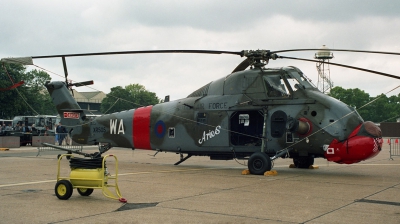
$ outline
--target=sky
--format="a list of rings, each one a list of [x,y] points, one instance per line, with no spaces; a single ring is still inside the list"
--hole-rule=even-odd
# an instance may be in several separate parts
[[[323,1],[301,0],[272,1],[268,0],[193,0],[189,1],[179,0],[156,1],[150,0],[79,1],[73,0],[65,1],[45,0],[3,0],[0,9],[1,30],[0,35],[0,58],[116,51],[157,50],[210,50],[233,51],[265,49],[273,51],[278,50],[306,48],[319,48],[323,45],[333,49],[343,49],[400,52],[400,1],[386,0],[377,1],[327,0]],[[188,54],[135,54],[66,58],[69,78],[76,82],[94,80],[94,86],[77,88],[79,92],[96,91],[110,92],[110,88],[139,83],[161,98],[169,94],[172,100],[183,98],[204,85],[227,75],[245,58],[233,55]],[[400,94],[399,89],[392,90],[400,85],[400,80],[330,65],[330,77],[335,86],[346,88],[358,88],[373,96],[385,93],[389,96]],[[333,52],[334,57],[331,62],[364,68],[400,76],[400,56],[355,53]],[[317,85],[318,75],[315,63],[283,59],[268,62],[268,67],[296,66]],[[51,72],[52,80],[64,80],[64,75],[61,58],[53,59],[34,59],[34,64]],[[315,51],[280,53],[284,56],[313,59]],[[39,69],[34,66],[28,66],[27,69]]]

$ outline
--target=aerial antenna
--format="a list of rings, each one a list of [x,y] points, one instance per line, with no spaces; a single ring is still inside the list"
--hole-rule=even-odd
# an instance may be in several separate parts
[[[333,53],[330,52],[329,48],[327,48],[324,44],[315,54],[314,58],[318,60],[317,64],[316,62],[316,66],[318,73],[318,79],[317,86],[320,91],[324,93],[328,93],[333,86],[333,83],[330,78],[330,73],[329,60],[333,58]],[[324,62],[328,62],[327,64]]]

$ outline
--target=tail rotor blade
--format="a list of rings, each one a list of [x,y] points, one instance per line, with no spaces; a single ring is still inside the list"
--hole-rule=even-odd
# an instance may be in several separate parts
[[[75,83],[71,83],[67,85],[69,86],[75,86],[77,87],[90,85],[94,84],[94,81],[92,80],[88,81]]]

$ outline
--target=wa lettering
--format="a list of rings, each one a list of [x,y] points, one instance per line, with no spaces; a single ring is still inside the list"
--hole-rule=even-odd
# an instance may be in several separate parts
[[[124,126],[123,119],[120,119],[118,122],[118,119],[110,119],[110,134],[121,134],[119,133],[125,134],[124,130]]]

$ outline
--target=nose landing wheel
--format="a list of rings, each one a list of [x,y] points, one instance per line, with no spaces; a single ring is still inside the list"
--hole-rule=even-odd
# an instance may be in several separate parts
[[[266,154],[262,152],[256,152],[251,155],[248,161],[248,167],[251,174],[262,175],[266,172],[271,170],[272,166],[272,163],[270,157]]]

